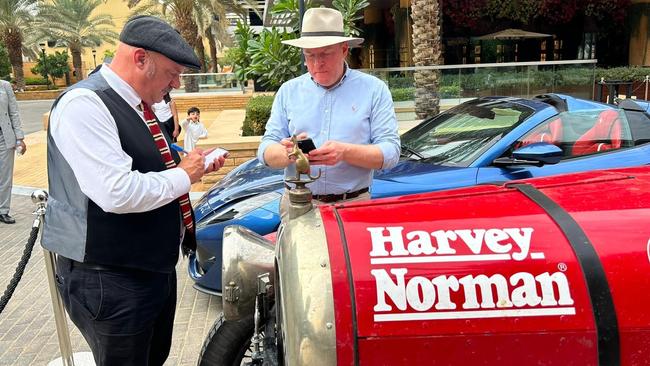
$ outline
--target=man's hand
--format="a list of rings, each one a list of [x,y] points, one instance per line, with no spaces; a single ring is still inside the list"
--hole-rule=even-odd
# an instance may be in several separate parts
[[[289,157],[289,153],[293,151],[293,142],[291,142],[291,138],[286,138],[282,139],[277,145],[271,145],[264,153],[264,160],[266,160],[266,164],[273,168],[283,168],[297,160],[295,157]],[[297,136],[298,140],[306,139],[308,137],[306,132],[302,132]]]
[[[345,143],[330,140],[325,142],[322,146],[316,149],[311,151],[308,155],[310,162],[314,165],[334,165],[346,159],[345,158],[346,153],[349,149],[350,145]]]
[[[186,155],[178,165],[178,167],[184,170],[188,175],[192,184],[198,182],[205,173],[204,166],[205,157],[204,156],[204,152],[199,148],[195,148]]]
[[[383,154],[381,149],[374,145],[366,145],[346,143],[331,140],[325,142],[321,147],[311,151],[308,155],[311,165],[334,165],[343,161],[351,165],[369,169],[381,169],[383,164]]]
[[[176,127],[173,132],[172,134],[173,138],[177,138],[180,133],[179,129],[180,128]]]
[[[289,161],[289,163],[295,161],[295,157],[289,157],[289,155],[288,154],[292,152],[293,148],[293,144],[290,138],[284,138],[279,142],[285,150],[285,152]]]
[[[17,140],[17,142],[16,142],[18,146],[22,146],[22,152],[23,150],[22,154],[26,153],[27,149],[27,147],[24,141],[25,140]]]

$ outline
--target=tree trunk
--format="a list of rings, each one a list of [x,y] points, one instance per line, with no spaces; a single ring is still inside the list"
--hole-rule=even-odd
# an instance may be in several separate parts
[[[441,37],[442,21],[440,9],[440,2],[437,0],[413,0],[411,5],[413,24],[413,32],[412,39],[414,51],[413,61],[415,66],[428,66],[439,65],[441,62]],[[439,101],[438,88],[440,73],[438,70],[417,70],[414,72],[415,88],[415,111],[418,118],[424,118],[435,115],[439,113]]]
[[[197,57],[198,55],[200,62],[201,60],[201,72],[206,74],[207,70],[207,66],[205,60],[206,59],[205,54],[205,48],[201,39],[201,37],[198,37],[199,41],[196,42],[197,46],[196,51],[197,49]]]
[[[73,68],[75,72],[75,83],[84,79],[83,71],[82,70],[82,66],[81,51],[78,47],[74,46],[70,46],[70,50],[72,57],[73,64]]]
[[[218,68],[217,51],[216,36],[212,32],[212,27],[208,27],[206,30],[206,35],[205,35],[208,40],[210,59],[210,66],[211,72],[215,73],[219,72]]]
[[[181,35],[190,45],[193,49],[197,49],[198,29],[197,25],[193,20],[193,0],[180,0],[176,1],[175,14],[176,25]],[[184,80],[185,90],[187,93],[199,91],[199,82],[198,77],[189,76],[185,76]],[[189,68],[184,72],[187,74],[197,73],[197,71]]]
[[[14,78],[17,90],[22,91],[25,89],[25,84],[22,57],[22,35],[18,28],[9,28],[6,33],[2,37],[7,48],[11,65],[13,69],[13,78]]]

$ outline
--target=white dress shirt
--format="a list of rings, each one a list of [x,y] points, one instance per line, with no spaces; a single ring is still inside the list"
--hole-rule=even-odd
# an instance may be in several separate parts
[[[151,107],[156,116],[160,122],[165,122],[173,117],[170,105],[171,101],[170,103],[168,103],[164,100],[160,102],[153,104]]]
[[[191,185],[190,179],[186,172],[178,167],[158,172],[143,173],[132,170],[132,158],[122,150],[115,120],[99,97],[91,89],[79,88],[69,91],[61,98],[51,114],[50,121],[50,132],[59,150],[72,169],[79,184],[81,191],[106,212],[117,213],[130,213],[150,211],[166,204],[189,192]],[[141,99],[132,87],[123,80],[105,64],[99,71],[111,88],[117,92],[138,114],[145,124],[143,113],[138,109]]]
[[[279,143],[282,139],[305,132],[313,141],[316,147],[321,147],[326,141],[331,140],[360,145],[374,145],[382,151],[383,159],[382,169],[392,168],[398,163],[400,154],[400,140],[397,121],[390,92],[386,84],[382,80],[346,66],[345,74],[337,84],[330,88],[325,88],[314,81],[309,73],[285,82],[276,93],[271,112],[256,157],[264,163],[264,152],[269,146]],[[311,176],[317,175],[321,171],[320,179],[307,185],[314,194],[340,194],[370,187],[374,170],[350,164],[343,160],[336,164],[328,166],[311,164]],[[285,170],[285,177],[290,178],[296,176],[295,164],[290,164]]]

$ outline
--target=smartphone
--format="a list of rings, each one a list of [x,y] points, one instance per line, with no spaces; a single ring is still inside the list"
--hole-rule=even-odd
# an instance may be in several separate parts
[[[306,138],[308,139],[298,140],[298,142],[297,140],[299,149],[304,153],[308,153],[311,151],[316,149],[316,148],[312,139],[310,138]]]

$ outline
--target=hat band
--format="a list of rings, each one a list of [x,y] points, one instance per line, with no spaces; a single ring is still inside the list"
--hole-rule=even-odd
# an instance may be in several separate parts
[[[340,36],[340,37],[344,36],[344,32],[328,31],[325,31],[321,32],[301,32],[301,36],[303,37],[308,36],[306,37],[321,36]]]

